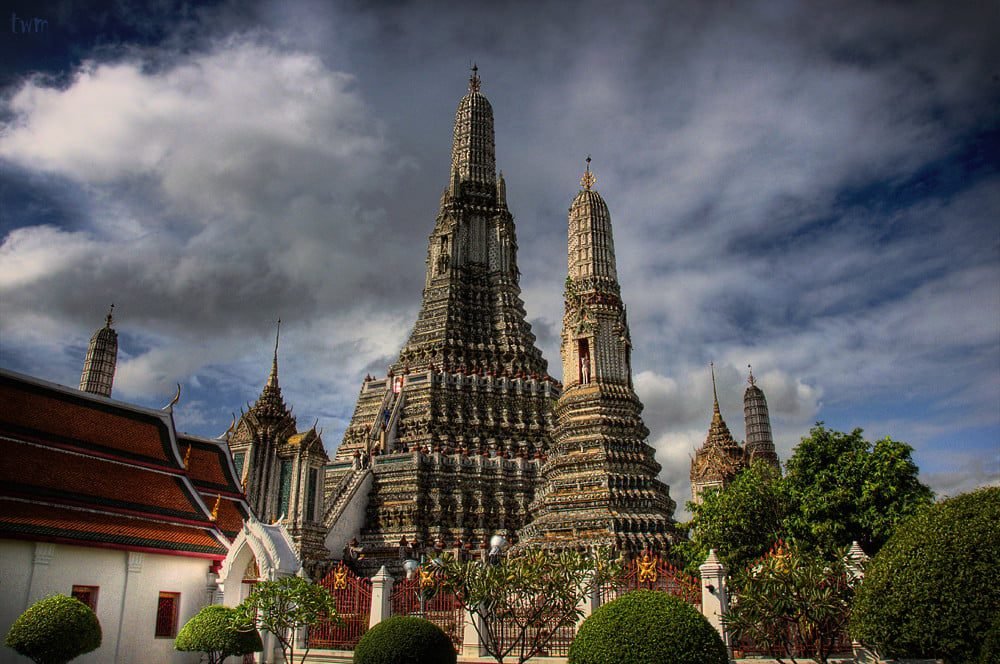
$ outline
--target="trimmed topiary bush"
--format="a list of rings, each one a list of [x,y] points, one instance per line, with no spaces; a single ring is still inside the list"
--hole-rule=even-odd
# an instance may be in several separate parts
[[[102,642],[102,632],[98,619],[92,610],[77,599],[64,595],[55,595],[38,601],[17,618],[6,635],[4,644],[38,664],[64,664],[81,655],[97,649]]]
[[[696,608],[680,599],[664,592],[640,590],[628,593],[598,609],[583,622],[571,646],[568,661],[572,664],[728,664],[727,649],[718,633]]]
[[[978,664],[1000,664],[1000,611],[998,611],[994,617],[993,623],[991,628],[984,637],[982,646],[980,652],[980,656]]]
[[[211,605],[203,608],[182,627],[175,640],[175,648],[180,651],[206,652],[210,664],[219,664],[227,657],[233,655],[243,655],[260,651],[264,648],[258,630],[240,631],[236,628],[236,619],[237,611],[233,608],[217,605]]]
[[[436,625],[422,618],[405,616],[396,616],[379,623],[366,632],[355,647],[353,664],[456,664],[457,654],[449,637]]]
[[[900,525],[883,548],[870,562],[855,598],[850,626],[852,636],[878,651],[882,657],[943,658],[950,664],[978,662],[981,646],[1000,609],[1000,584],[996,583],[1000,560],[1000,539],[997,535],[997,525],[1000,521],[1000,488],[994,487],[980,490],[940,502]]]

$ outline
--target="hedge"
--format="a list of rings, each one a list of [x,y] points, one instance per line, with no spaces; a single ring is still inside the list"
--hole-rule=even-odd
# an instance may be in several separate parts
[[[696,608],[682,600],[661,591],[640,590],[628,593],[598,609],[583,622],[571,646],[568,660],[570,664],[705,664],[728,664],[727,650],[718,633]]]
[[[5,644],[38,664],[64,664],[75,658],[98,648],[102,640],[101,626],[93,611],[77,599],[64,595],[54,595],[38,601],[30,607],[16,619],[6,635]]]
[[[355,647],[353,664],[455,664],[457,660],[456,651],[449,637],[436,625],[422,618],[405,616],[395,616],[377,624],[366,632]]]

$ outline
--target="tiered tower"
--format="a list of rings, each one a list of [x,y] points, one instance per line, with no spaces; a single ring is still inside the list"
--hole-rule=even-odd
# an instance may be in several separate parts
[[[94,333],[90,340],[80,381],[79,390],[107,397],[111,397],[117,358],[117,332],[112,328],[114,304],[112,304],[106,317],[106,324]]]
[[[748,381],[749,385],[744,394],[745,436],[745,449],[748,465],[760,460],[780,471],[780,463],[775,450],[770,423],[767,403],[764,393],[757,385],[750,366],[748,364],[749,374]]]
[[[594,188],[589,156],[581,190],[569,209],[568,266],[561,351],[565,389],[557,401],[553,452],[541,470],[545,485],[532,505],[534,520],[523,530],[521,545],[560,549],[581,546],[610,546],[623,550],[666,549],[675,538],[673,515],[675,507],[667,486],[656,479],[661,467],[655,460],[653,448],[644,442],[649,433],[641,418],[642,405],[632,387],[630,359],[631,347],[629,330],[617,276],[610,213],[604,200]]]
[[[701,495],[706,489],[715,487],[724,488],[746,465],[744,449],[733,438],[721,414],[717,394],[713,364],[712,369],[713,401],[713,414],[706,441],[696,452],[691,464],[690,474],[692,498],[695,503],[701,503]]]
[[[348,477],[372,460],[374,477],[360,538],[366,565],[396,557],[401,542],[480,543],[498,532],[512,537],[527,520],[527,509],[534,493],[538,457],[549,449],[553,401],[560,391],[537,347],[520,296],[515,225],[507,204],[504,178],[496,175],[493,114],[474,66],[467,91],[456,111],[449,179],[429,241],[422,305],[412,333],[385,377],[365,380],[352,418],[327,477],[328,499],[335,501],[352,485]]]
[[[271,370],[259,398],[235,423],[228,438],[228,443],[249,504],[258,519],[267,523],[281,522],[285,525],[304,560],[314,563],[329,556],[323,543],[326,532],[323,522],[324,508],[324,467],[329,460],[320,435],[314,428],[298,433],[296,420],[283,398],[278,379],[278,339],[277,333]]]

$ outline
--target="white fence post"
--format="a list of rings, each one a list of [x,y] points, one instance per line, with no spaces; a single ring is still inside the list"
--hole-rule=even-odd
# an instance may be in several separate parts
[[[393,578],[387,571],[386,567],[383,565],[372,579],[372,588],[370,612],[369,628],[373,627],[377,624],[389,617],[391,609],[390,603],[392,587],[394,582]]]
[[[483,627],[481,618],[471,612],[467,609],[463,609],[464,622],[463,627],[462,655],[466,657],[481,657],[485,655],[477,626]]]
[[[715,549],[711,549],[708,557],[700,567],[702,592],[702,613],[719,633],[732,657],[732,647],[728,632],[723,622],[723,618],[728,612],[729,607],[727,589],[726,568],[718,559]]]

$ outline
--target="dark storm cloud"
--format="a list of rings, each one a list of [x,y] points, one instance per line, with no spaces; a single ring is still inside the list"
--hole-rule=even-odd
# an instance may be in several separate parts
[[[685,498],[688,454],[704,438],[711,410],[707,363],[716,360],[723,412],[738,437],[745,364],[753,362],[769,398],[780,450],[785,456],[812,420],[910,438],[943,483],[955,482],[934,451],[960,437],[997,441],[1000,282],[997,154],[998,48],[991,30],[999,9],[971,3],[753,3],[628,3],[611,12],[606,3],[377,3],[265,2],[186,8],[168,21],[169,3],[148,14],[129,6],[113,21],[127,26],[102,42],[95,27],[75,42],[86,55],[67,65],[56,88],[41,80],[14,83],[4,92],[11,124],[0,138],[0,155],[18,176],[2,190],[5,200],[33,201],[5,223],[0,268],[4,362],[36,367],[34,373],[68,382],[79,368],[66,353],[39,351],[81,346],[110,298],[119,302],[139,349],[122,366],[121,390],[139,399],[178,380],[197,382],[190,425],[224,430],[229,410],[258,391],[266,370],[271,319],[284,317],[282,383],[303,417],[321,416],[333,445],[352,409],[359,378],[391,361],[417,313],[426,241],[447,176],[452,117],[471,61],[477,61],[496,114],[497,154],[517,223],[522,286],[529,317],[553,373],[558,377],[567,209],[588,152],[613,215],[620,276],[635,343],[636,382],[666,479]],[[45,195],[53,189],[78,192],[84,212],[64,213],[66,196]],[[996,459],[973,453],[987,480],[997,481]]]

